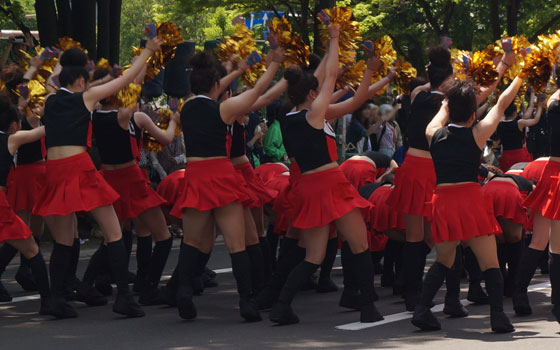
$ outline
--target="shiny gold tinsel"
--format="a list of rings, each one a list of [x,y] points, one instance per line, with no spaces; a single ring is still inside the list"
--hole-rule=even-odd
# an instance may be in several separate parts
[[[73,38],[69,37],[60,37],[56,46],[62,50],[63,51],[65,51],[71,48],[76,48],[82,50],[85,54],[86,52],[87,55],[88,51],[82,47],[81,43],[74,40]]]
[[[170,22],[160,22],[156,24],[157,37],[161,39],[162,41],[161,49],[153,53],[151,57],[148,60],[145,81],[153,80],[174,56],[176,46],[183,42],[182,35],[174,23]],[[132,50],[135,56],[139,55],[144,49],[133,47]]]
[[[553,52],[549,50],[539,42],[538,46],[533,46],[529,55],[525,57],[524,65],[519,76],[524,80],[526,80],[533,88],[536,94],[540,93],[545,87],[552,73],[552,66],[554,62],[553,56]]]
[[[417,76],[417,70],[409,62],[405,61],[404,57],[400,57],[396,62],[396,67],[398,68],[395,79],[396,87],[397,85],[398,94],[410,94],[409,85],[411,79]]]
[[[95,68],[104,68],[109,70],[110,72],[113,68],[109,62],[106,58],[102,58],[96,63]]]
[[[49,94],[44,85],[44,84],[35,79],[27,82],[26,84],[29,91],[28,99],[28,103],[26,109],[26,115],[32,114],[39,118],[40,118],[39,111],[44,105],[45,97]],[[18,96],[21,96],[19,90],[16,89],[12,91]]]
[[[309,46],[304,43],[299,33],[294,32],[290,23],[285,17],[274,17],[273,20],[268,22],[268,27],[271,33],[278,35],[278,45],[285,49],[285,57],[284,66],[287,67],[294,65],[306,66],[309,64],[308,57],[310,54]]]
[[[378,71],[373,74],[371,83],[374,83],[382,79],[387,72],[389,68],[393,66],[393,65],[397,59],[397,54],[393,46],[393,41],[390,36],[385,35],[373,43],[374,54],[378,56],[383,64],[382,68]],[[383,94],[384,90],[382,89],[378,91],[378,95]]]
[[[116,98],[120,107],[132,108],[136,105],[139,98],[142,90],[141,85],[134,83],[129,83],[125,88],[121,90],[117,93]]]
[[[38,70],[34,79],[38,80],[40,83],[45,84],[47,79],[50,77],[53,72],[54,68],[58,62],[58,58],[54,57],[47,60],[42,61],[42,63]],[[30,54],[23,50],[20,50],[20,57],[22,57],[20,64],[21,68],[25,71],[29,70],[30,61],[32,57]],[[44,49],[40,47],[35,47],[36,51],[40,56]]]
[[[357,50],[362,39],[359,30],[359,25],[354,16],[351,7],[341,7],[335,6],[331,8],[322,10],[329,16],[329,22],[340,26],[339,47],[339,61],[341,65],[356,62],[352,54]],[[323,46],[327,47],[330,36],[328,32],[328,28],[326,24],[321,23],[318,28],[319,28],[320,39]]]
[[[168,129],[173,113],[169,108],[162,108],[157,111],[157,115],[156,120],[154,120],[155,125],[163,131],[165,131]],[[148,132],[144,131],[143,137],[144,141],[144,148],[149,151],[157,153],[162,151],[163,147],[154,137],[150,136]],[[179,137],[181,133],[181,128],[178,124],[175,130],[175,137]],[[183,104],[183,100],[181,99],[178,104],[178,112],[180,112]]]
[[[364,72],[366,68],[366,63],[364,60],[360,60],[355,63],[349,66],[345,69],[343,73],[337,81],[336,84],[337,89],[341,89],[348,85],[355,89],[359,86],[363,78]]]
[[[467,52],[458,50],[458,54],[455,58],[456,79],[464,80],[469,77],[478,85],[484,87],[490,86],[499,78],[499,74],[496,69],[493,62],[485,51],[475,51],[472,55]]]

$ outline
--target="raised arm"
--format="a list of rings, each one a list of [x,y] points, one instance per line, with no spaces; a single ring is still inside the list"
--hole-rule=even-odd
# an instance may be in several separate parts
[[[266,71],[257,82],[254,88],[248,90],[237,96],[228,99],[220,104],[220,113],[223,120],[226,124],[230,124],[234,121],[241,115],[246,114],[261,95],[264,90],[269,86],[275,74],[284,58],[284,50],[279,48],[274,50],[276,52],[272,62]]]
[[[279,81],[264,94],[258,98],[256,102],[251,106],[250,111],[251,112],[261,109],[273,103],[281,96],[288,87],[288,83],[286,79],[283,78]]]
[[[491,85],[485,88],[481,88],[480,92],[477,96],[477,104],[479,104],[486,100],[489,95],[494,92],[496,88],[501,80],[504,74],[515,62],[515,52],[512,51],[504,55],[501,60],[497,67],[497,70],[499,74],[499,78]]]
[[[520,131],[521,131],[526,127],[530,127],[535,125],[539,123],[544,107],[544,101],[538,104],[537,110],[534,118],[528,119],[524,118],[518,121],[518,126]]]
[[[414,100],[419,93],[423,91],[428,92],[431,90],[431,85],[430,83],[426,83],[426,84],[419,86],[414,89],[411,94],[411,104],[412,104]]]
[[[347,86],[344,87],[335,91],[332,96],[331,99],[330,103],[333,104],[335,104],[350,91],[352,90],[352,87],[351,87],[347,85]]]
[[[27,130],[19,131],[9,136],[8,141],[8,149],[11,154],[15,154],[18,148],[25,144],[31,143],[39,140],[45,136],[45,126],[41,126],[31,130]]]
[[[241,77],[247,69],[248,67],[246,60],[242,61],[238,63],[238,67],[237,69],[232,71],[228,74],[222,78],[220,79],[219,86],[219,94],[221,94],[231,85],[233,81],[239,77]]]
[[[314,76],[318,79],[319,86],[321,86],[323,81],[324,81],[326,69],[326,65],[328,57],[329,52],[327,52],[323,57],[320,63],[314,72]]]
[[[428,125],[425,132],[427,140],[429,145],[431,145],[432,138],[436,131],[445,126],[448,121],[449,114],[448,103],[445,99],[438,112],[431,121]]]
[[[534,109],[535,95],[534,91],[531,91],[529,104],[524,114],[523,113],[522,119],[531,119]]]
[[[162,130],[154,124],[151,118],[146,114],[142,112],[134,113],[134,121],[141,129],[145,130],[161,144],[165,146],[169,145],[172,141],[174,137],[176,128],[178,124],[179,117],[179,113],[174,113],[171,117],[167,130],[165,131]]]
[[[105,98],[113,95],[133,81],[146,64],[147,60],[155,51],[159,50],[162,42],[158,37],[148,40],[145,48],[139,56],[134,62],[125,74],[105,84],[93,87],[87,90],[83,93],[83,97],[85,105],[91,112],[94,108],[96,103]]]
[[[495,131],[503,115],[506,108],[508,107],[515,97],[523,81],[517,76],[504,92],[499,96],[497,103],[490,111],[486,117],[473,127],[473,133],[476,143],[482,150],[486,142]]]
[[[390,165],[385,171],[378,179],[376,182],[382,182],[384,181],[384,177],[395,172],[396,169],[399,168],[399,167],[395,160],[391,160]]]

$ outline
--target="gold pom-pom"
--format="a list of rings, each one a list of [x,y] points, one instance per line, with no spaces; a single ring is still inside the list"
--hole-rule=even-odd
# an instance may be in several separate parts
[[[40,118],[40,111],[44,105],[45,98],[49,93],[46,89],[43,83],[35,79],[27,82],[26,84],[29,91],[28,98],[28,103],[26,107],[26,115],[32,114],[39,118]],[[21,96],[18,89],[14,89],[13,91],[17,96]]]
[[[174,56],[176,47],[176,46],[184,41],[179,30],[173,22],[160,22],[156,24],[157,37],[161,39],[162,41],[161,49],[153,53],[149,60],[148,58],[145,81],[153,80]],[[133,48],[134,55],[138,55],[142,52],[142,48]]]
[[[524,64],[520,74],[519,73],[520,78],[526,81],[532,86],[536,93],[540,93],[546,85],[552,73],[552,67],[554,62],[553,57],[553,53],[540,45],[540,42],[538,46],[533,46],[530,53],[525,58]]]
[[[168,129],[173,113],[170,108],[160,108],[157,112],[154,122],[154,124],[164,132]],[[162,151],[163,147],[154,137],[150,136],[148,132],[144,131],[143,137],[144,141],[144,148],[149,151],[157,153]],[[179,125],[178,125],[175,130],[174,136],[178,137],[181,133],[181,129]],[[178,103],[179,108],[178,111],[182,108],[183,102],[181,98]]]
[[[341,7],[335,6],[331,8],[322,10],[329,16],[329,22],[340,26],[339,49],[339,61],[341,65],[352,63],[356,60],[351,54],[357,50],[362,39],[359,30],[359,25],[355,18],[351,7]],[[318,28],[319,28],[320,39],[323,46],[327,47],[330,36],[328,32],[328,28],[326,24],[321,23]]]
[[[285,57],[284,66],[287,67],[293,65],[307,66],[309,64],[308,57],[310,54],[310,50],[308,45],[306,45],[302,39],[300,34],[293,31],[292,27],[286,17],[274,17],[273,20],[268,22],[268,27],[271,33],[278,35],[278,45],[285,49]]]
[[[364,60],[360,60],[355,63],[348,66],[344,71],[337,81],[336,84],[337,89],[341,89],[348,85],[355,89],[359,86],[363,78],[364,72],[366,68],[366,63]]]
[[[484,87],[492,85],[500,76],[487,52],[483,51],[477,51],[472,54],[459,50],[455,54],[455,60],[456,78],[463,80],[469,78],[474,81],[478,85]]]
[[[383,65],[382,73],[386,74],[387,70],[391,67],[397,59],[397,54],[393,46],[393,41],[391,37],[387,35],[385,35],[373,43],[374,50],[374,54],[378,55]]]
[[[402,94],[405,95],[410,93],[409,84],[412,78],[417,77],[417,72],[416,68],[414,68],[410,62],[405,61],[404,57],[400,57],[396,62],[396,67],[398,68],[395,79],[395,83],[397,87],[398,94]]]
[[[50,77],[54,70],[54,68],[58,62],[58,57],[53,57],[47,60],[43,60],[41,65],[37,71],[36,75],[34,78],[42,84],[45,84],[48,78]],[[21,58],[20,63],[20,67],[25,71],[29,70],[30,62],[32,56],[24,50],[19,50],[20,56]],[[38,46],[35,49],[39,56],[42,54],[44,49]]]
[[[57,47],[59,48],[63,51],[65,51],[71,48],[75,48],[79,49],[85,53],[87,54],[88,52],[87,50],[83,48],[80,42],[74,40],[73,38],[69,37],[62,37],[58,39]]]
[[[140,97],[141,91],[142,90],[141,85],[134,83],[129,83],[125,88],[121,90],[117,93],[116,98],[118,106],[127,108],[131,108],[135,106],[137,102]]]
[[[110,72],[113,68],[109,62],[106,58],[102,58],[96,63],[95,67],[98,68],[104,68],[109,70]]]

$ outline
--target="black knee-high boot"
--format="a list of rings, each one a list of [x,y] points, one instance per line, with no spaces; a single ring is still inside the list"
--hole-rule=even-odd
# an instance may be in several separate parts
[[[486,289],[488,293],[491,315],[491,328],[494,332],[501,333],[506,333],[513,332],[514,328],[509,319],[503,310],[503,292],[504,284],[502,275],[500,269],[496,268],[491,268],[483,272],[483,276],[485,281]]]
[[[251,261],[247,251],[242,251],[240,252],[230,254],[232,266],[232,271],[237,283],[237,288],[240,299],[239,304],[240,310],[240,314],[246,321],[253,322],[260,321],[261,317],[256,303],[252,296],[252,292]],[[260,247],[256,247],[260,250]]]
[[[178,308],[179,316],[184,319],[192,319],[196,318],[197,312],[192,299],[193,295],[192,280],[197,271],[200,257],[200,251],[195,247],[188,245],[183,242],[181,245],[179,257],[176,270],[177,274],[178,286],[176,294],[176,304]]]
[[[384,257],[385,253],[384,249],[383,251],[374,251],[370,252],[371,259],[374,266],[374,274],[382,274],[383,272],[383,263],[381,263],[381,261]]]
[[[550,253],[550,266],[549,271],[552,290],[551,301],[553,305],[552,312],[556,319],[559,324],[560,322],[560,254]]]
[[[360,310],[360,322],[376,322],[384,319],[383,317],[379,312],[375,306],[374,301],[375,290],[374,289],[374,267],[369,250],[365,250],[363,253],[353,254],[352,261],[352,266],[360,292],[361,305]]]
[[[403,243],[392,239],[388,239],[385,249],[384,259],[383,264],[383,273],[381,279],[381,287],[389,287],[393,286],[395,279],[395,273],[396,269],[395,267],[397,258],[401,254]]]
[[[399,242],[400,246],[398,250],[395,250],[396,255],[395,258],[395,279],[393,285],[393,295],[402,295],[404,290],[403,262],[404,258],[403,256],[404,250],[404,246],[405,242]]]
[[[136,278],[133,287],[133,292],[140,292],[144,290],[147,286],[147,277],[148,271],[150,267],[150,263],[152,256],[152,236],[147,236],[143,237],[137,236],[137,248],[136,253],[137,267]]]
[[[14,258],[18,251],[17,249],[6,243],[0,248],[0,280],[2,275],[4,273],[7,266]],[[12,297],[2,284],[0,281],[0,302],[8,302],[12,301]]]
[[[512,243],[506,243],[506,254],[505,252],[508,267],[508,271],[506,276],[504,279],[504,295],[508,297],[512,297],[514,293],[515,283],[515,277],[519,268],[519,264],[523,250],[523,241]]]
[[[462,246],[459,245],[456,249],[456,253],[454,265],[448,272],[446,276],[446,293],[443,313],[455,318],[468,316],[468,312],[460,301],[460,286],[461,274],[464,269],[463,261]]]
[[[133,242],[133,236],[132,231],[128,230],[123,230],[122,235],[123,239],[122,237],[123,242],[126,252],[128,260],[127,261],[129,261],[132,250]],[[127,263],[127,268],[128,266],[128,262]]]
[[[23,254],[20,254],[20,264],[15,276],[16,281],[24,290],[29,292],[33,291],[37,291],[37,287],[38,288],[30,269],[29,260],[25,258]]]
[[[155,243],[151,257],[146,277],[146,284],[139,297],[139,303],[143,305],[156,305],[163,304],[164,302],[158,290],[158,286],[171,249],[172,248],[173,238],[171,237],[166,240],[160,241]]]
[[[277,299],[280,292],[290,273],[305,257],[305,249],[298,246],[297,244],[298,240],[286,238],[281,246],[280,253],[276,268],[271,278],[262,291],[256,297],[257,304],[260,310],[269,309]]]
[[[432,313],[431,310],[433,299],[442,285],[445,278],[449,273],[450,269],[438,262],[435,262],[428,271],[423,282],[421,295],[419,299],[419,303],[416,306],[411,323],[422,330],[437,330],[441,329],[441,325]]]
[[[319,266],[304,260],[293,269],[285,283],[278,298],[278,301],[275,303],[269,316],[270,321],[283,325],[288,324],[298,323],[299,319],[292,310],[290,305],[297,293],[309,279],[311,275],[316,272]]]
[[[134,300],[128,286],[128,269],[127,252],[122,239],[107,244],[107,253],[109,261],[109,264],[117,285],[117,294],[115,302],[113,306],[113,312],[124,315],[128,317],[141,317],[146,315],[138,304]]]
[[[51,289],[53,298],[52,315],[58,318],[72,318],[78,316],[73,307],[66,303],[64,296],[64,283],[68,268],[70,263],[72,251],[72,247],[59,244],[55,242],[52,250],[49,269],[50,273]]]
[[[503,277],[504,281],[508,279],[507,261],[506,248],[506,243],[500,243],[502,244],[497,244],[497,254],[499,265],[500,271]],[[505,294],[505,290],[504,288],[504,292]]]
[[[41,299],[41,304],[39,314],[43,315],[52,314],[51,303],[51,295],[48,276],[46,264],[40,251],[34,256],[30,259],[28,259],[30,268],[37,284],[38,289]]]
[[[327,244],[326,252],[325,257],[321,266],[317,288],[317,292],[322,293],[334,292],[339,289],[331,278],[331,274],[332,268],[334,264],[338,250],[338,236],[329,240]]]
[[[261,291],[264,287],[264,259],[262,251],[260,244],[254,244],[256,245],[246,246],[246,251],[248,256],[250,260],[251,271],[251,275],[252,295],[255,295]]]
[[[541,274],[545,274],[549,273],[549,248],[550,244],[547,244],[547,246],[543,252],[543,254],[541,258],[539,266],[540,268]]]
[[[199,260],[197,266],[197,270],[192,280],[193,295],[201,295],[205,288],[203,276],[206,266],[210,258],[211,254],[207,254],[199,251]]]
[[[264,279],[264,283],[268,282],[272,274],[273,268],[273,259],[270,244],[268,239],[265,235],[264,237],[259,237],[259,245],[260,245],[263,257]]]
[[[72,251],[70,263],[67,273],[65,281],[65,285],[66,297],[67,300],[76,300],[75,292],[80,283],[80,282],[76,275],[80,254],[80,242],[79,238],[75,238],[72,247]]]
[[[76,300],[85,303],[90,306],[100,306],[108,304],[107,298],[96,289],[93,285],[100,272],[108,265],[107,249],[103,241],[100,246],[92,256],[85,271],[82,281],[78,287],[76,293]]]
[[[531,315],[532,311],[527,293],[527,289],[538,265],[540,261],[543,251],[527,248],[521,258],[517,274],[515,277],[515,286],[512,300],[515,313],[520,316]]]
[[[423,275],[426,258],[426,244],[423,241],[419,242],[406,242],[403,249],[403,269],[405,301],[406,311],[414,311],[415,306],[418,302],[422,285],[422,275]]]
[[[355,274],[354,261],[354,254],[352,253],[348,242],[344,241],[341,248],[341,262],[343,269],[343,285],[344,287],[343,292],[339,301],[339,306],[350,309],[356,310],[360,310],[359,293],[359,287],[357,282],[357,278]]]
[[[465,259],[465,267],[468,273],[469,287],[467,296],[467,300],[479,305],[483,305],[488,304],[488,296],[481,286],[482,274],[477,260],[471,248],[467,247],[464,251]]]

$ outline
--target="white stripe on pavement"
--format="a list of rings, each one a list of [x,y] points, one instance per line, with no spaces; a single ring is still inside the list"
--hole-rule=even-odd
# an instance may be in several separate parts
[[[383,320],[377,322],[369,323],[365,323],[357,322],[341,325],[334,327],[337,329],[343,330],[356,331],[379,326],[412,318],[413,312],[402,312],[394,314],[385,316]],[[530,286],[527,290],[531,292],[549,288],[551,286],[549,282],[545,282]],[[440,304],[435,306],[430,310],[433,312],[439,312],[443,311],[444,304]],[[472,303],[465,299],[460,301],[464,305],[468,305]]]

